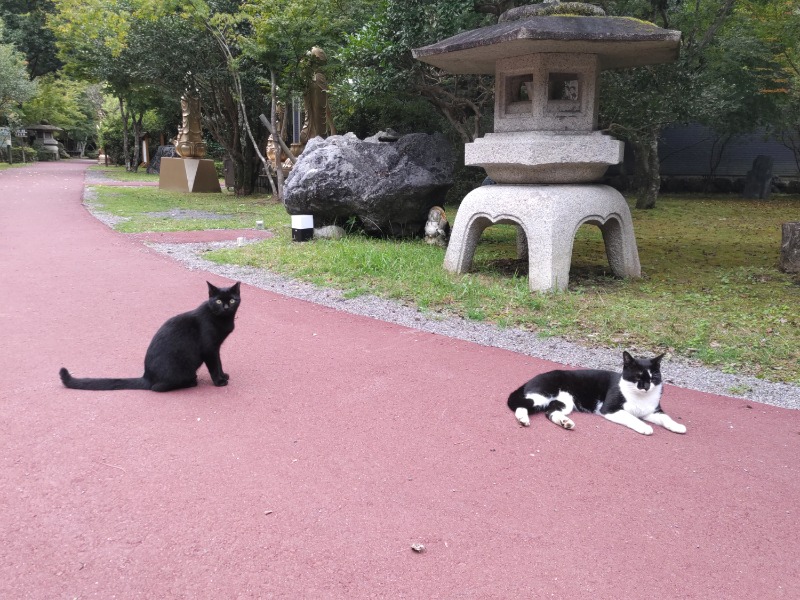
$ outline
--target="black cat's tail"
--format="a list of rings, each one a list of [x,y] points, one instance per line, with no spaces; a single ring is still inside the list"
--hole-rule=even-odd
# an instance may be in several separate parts
[[[514,391],[509,395],[507,403],[510,410],[514,412],[519,408],[526,408],[530,413],[534,412],[534,405],[533,400],[525,397],[524,390],[525,386],[523,385]]]
[[[61,368],[59,374],[63,383],[67,388],[89,390],[121,390],[130,389],[147,390],[151,389],[151,385],[149,381],[143,377],[137,378],[74,378],[66,368]]]

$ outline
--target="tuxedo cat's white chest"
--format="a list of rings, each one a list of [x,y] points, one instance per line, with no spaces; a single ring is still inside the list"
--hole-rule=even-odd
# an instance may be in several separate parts
[[[619,384],[620,390],[625,400],[623,410],[638,418],[643,418],[654,413],[659,405],[662,393],[662,384],[657,384],[652,386],[646,391],[638,388],[635,383],[629,382],[623,379]]]

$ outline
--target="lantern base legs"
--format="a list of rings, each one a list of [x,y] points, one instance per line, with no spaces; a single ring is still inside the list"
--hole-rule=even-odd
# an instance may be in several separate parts
[[[532,292],[565,290],[568,282],[574,236],[581,225],[587,223],[596,225],[601,229],[609,264],[614,274],[620,277],[641,277],[641,270],[630,210],[623,196],[613,188],[603,185],[486,185],[473,191],[463,200],[456,216],[444,262],[445,270],[456,273],[467,273],[471,266],[477,244],[484,229],[494,224],[512,224],[518,226],[517,249],[521,257],[527,254],[529,265],[529,288]]]

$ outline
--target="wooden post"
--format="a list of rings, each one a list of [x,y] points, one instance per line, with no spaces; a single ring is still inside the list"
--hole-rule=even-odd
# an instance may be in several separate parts
[[[782,224],[782,238],[780,255],[778,267],[782,271],[788,273],[800,273],[800,222],[790,222]]]

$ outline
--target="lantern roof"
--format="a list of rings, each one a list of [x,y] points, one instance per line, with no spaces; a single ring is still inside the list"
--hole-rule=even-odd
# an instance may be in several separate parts
[[[497,24],[461,33],[441,41],[412,51],[414,58],[455,74],[494,74],[497,60],[540,53],[593,54],[598,56],[600,69],[624,68],[672,62],[678,58],[681,32],[673,30],[666,30],[648,22],[626,17],[559,15],[525,15],[515,20],[502,20]]]
[[[37,124],[27,125],[23,128],[29,131],[48,131],[52,132],[59,131],[63,131],[63,129],[59,127],[50,124],[46,122],[42,122]]]

